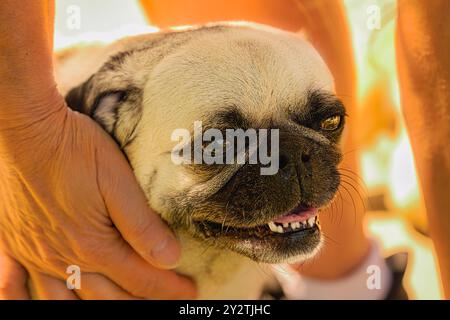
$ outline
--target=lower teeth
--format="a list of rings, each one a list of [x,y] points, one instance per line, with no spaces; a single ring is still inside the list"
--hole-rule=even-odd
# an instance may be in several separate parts
[[[281,224],[273,222],[269,222],[268,225],[271,231],[275,233],[283,233],[298,230],[306,229],[311,228],[315,226],[317,221],[317,217],[315,216],[314,216],[305,221],[299,222],[294,222]]]

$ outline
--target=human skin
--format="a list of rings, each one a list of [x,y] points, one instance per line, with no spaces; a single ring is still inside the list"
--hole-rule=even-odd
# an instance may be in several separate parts
[[[320,221],[325,237],[325,245],[318,255],[305,263],[295,266],[305,275],[323,279],[334,279],[349,273],[363,261],[369,250],[369,242],[363,231],[364,206],[358,193],[362,194],[357,174],[358,168],[355,147],[352,137],[353,122],[356,117],[355,101],[356,97],[355,70],[349,32],[342,2],[338,0],[317,1],[313,0],[298,1],[292,0],[220,0],[212,2],[207,0],[184,1],[180,0],[168,0],[162,1],[140,0],[151,24],[163,28],[180,25],[210,23],[208,22],[245,20],[269,25],[294,32],[301,30],[306,34],[308,39],[320,53],[329,67],[335,79],[336,93],[345,104],[349,117],[346,122],[347,130],[343,145],[344,162],[341,169],[344,182],[339,192],[339,196],[331,207],[320,214]]]
[[[52,70],[52,48],[54,1],[44,0],[31,1],[25,6],[19,6],[15,0],[1,0],[0,6],[0,126],[0,299],[28,299],[26,282],[29,275],[39,297],[46,299],[79,299],[190,298],[195,297],[195,287],[192,282],[167,269],[176,265],[180,255],[180,248],[176,238],[160,218],[150,209],[128,163],[111,138],[90,118],[70,110],[57,90]],[[73,291],[66,288],[66,267],[77,264],[82,270],[81,289]]]
[[[398,73],[399,77],[402,108],[413,151],[418,174],[422,188],[428,217],[430,232],[438,258],[443,287],[446,298],[450,300],[450,199],[449,195],[450,175],[450,150],[448,146],[450,138],[450,27],[448,21],[448,14],[450,10],[450,2],[446,0],[423,1],[417,0],[399,0],[398,5],[398,15],[396,41]]]

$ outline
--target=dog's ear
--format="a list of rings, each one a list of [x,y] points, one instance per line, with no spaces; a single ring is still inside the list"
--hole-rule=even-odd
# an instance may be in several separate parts
[[[88,114],[90,113],[87,104],[88,93],[91,87],[92,75],[90,78],[80,85],[71,89],[65,96],[65,100],[68,106],[72,109],[81,113]]]
[[[141,108],[141,93],[137,88],[131,87],[121,90],[116,90],[104,91],[96,96],[92,96],[93,83],[91,78],[79,86],[74,88],[69,91],[65,98],[66,102],[71,109],[85,114],[91,117],[105,129],[117,142],[122,148],[128,144],[133,137],[134,130],[140,118]]]
[[[106,131],[112,134],[115,134],[115,127],[118,121],[121,114],[119,109],[124,105],[128,97],[128,90],[115,90],[113,91],[109,91],[99,94],[95,99],[93,104],[90,108],[90,116],[96,120]]]

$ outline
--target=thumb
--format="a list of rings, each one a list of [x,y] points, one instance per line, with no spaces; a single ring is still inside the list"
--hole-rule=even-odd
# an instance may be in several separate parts
[[[176,266],[181,254],[181,248],[176,238],[165,223],[154,211],[149,208],[146,198],[134,175],[130,166],[123,155],[115,144],[111,142],[112,148],[107,144],[108,149],[96,156],[101,157],[98,162],[98,172],[99,186],[105,201],[107,209],[113,222],[124,238],[142,258],[154,265],[163,268],[172,268]]]

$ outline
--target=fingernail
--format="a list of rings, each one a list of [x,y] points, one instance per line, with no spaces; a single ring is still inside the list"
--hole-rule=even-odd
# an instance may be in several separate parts
[[[173,268],[177,266],[180,258],[180,250],[179,245],[177,241],[173,236],[169,235],[163,240],[154,246],[152,250],[152,256],[156,261],[158,263],[165,267],[169,268]]]

